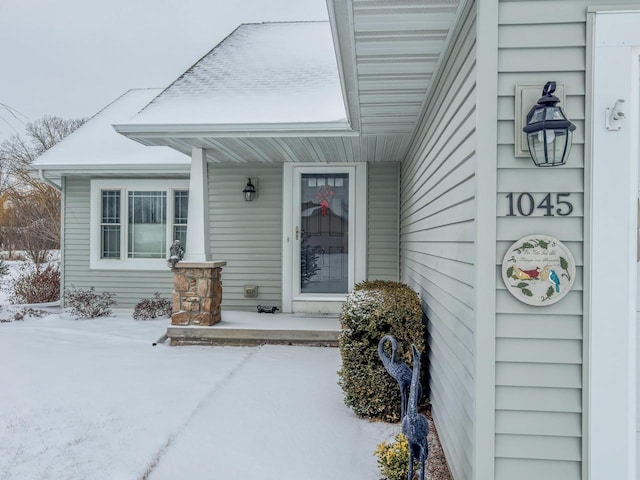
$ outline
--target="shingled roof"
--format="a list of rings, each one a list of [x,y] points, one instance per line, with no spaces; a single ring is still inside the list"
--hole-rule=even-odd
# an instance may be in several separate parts
[[[347,123],[330,26],[328,22],[291,22],[280,23],[244,24],[239,27],[167,88],[127,124],[132,125],[219,125],[333,123]]]

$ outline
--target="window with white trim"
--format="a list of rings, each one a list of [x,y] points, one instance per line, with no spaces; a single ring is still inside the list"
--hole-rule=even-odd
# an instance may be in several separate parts
[[[188,180],[99,180],[91,180],[91,257],[90,266],[94,269],[165,269],[171,243],[177,238],[185,247],[188,204]]]

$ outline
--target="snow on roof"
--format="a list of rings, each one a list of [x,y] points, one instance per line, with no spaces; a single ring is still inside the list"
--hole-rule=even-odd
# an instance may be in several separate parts
[[[129,124],[139,125],[220,124],[273,124],[338,122],[346,124],[346,114],[329,22],[292,22],[281,23],[244,24],[208,53],[142,110]]]
[[[98,165],[102,166],[153,165],[162,165],[189,164],[191,158],[168,147],[146,147],[119,134],[113,128],[111,124],[128,120],[137,113],[157,95],[163,90],[160,89],[132,89],[122,95],[91,118],[83,125],[63,140],[34,160],[33,167],[46,169],[51,167],[78,166],[89,166]]]

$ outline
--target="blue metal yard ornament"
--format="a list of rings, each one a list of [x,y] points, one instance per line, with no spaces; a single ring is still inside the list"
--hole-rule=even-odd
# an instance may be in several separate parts
[[[379,341],[378,348],[378,355],[386,370],[397,382],[399,386],[401,395],[401,418],[404,418],[406,412],[412,375],[412,371],[410,367],[400,360],[396,359],[396,355],[398,348],[398,342],[392,335],[386,335]],[[391,341],[392,349],[391,357],[384,350],[384,346],[387,341]],[[418,382],[418,402],[422,394],[420,385]]]
[[[402,431],[408,441],[410,454],[409,459],[409,467],[408,480],[412,480],[413,476],[413,462],[414,458],[418,460],[420,464],[420,480],[424,480],[425,476],[425,465],[428,453],[427,437],[429,429],[429,424],[428,419],[424,415],[417,412],[417,407],[419,398],[418,393],[420,382],[420,353],[414,345],[412,345],[413,359],[413,371],[410,390],[407,412],[402,421]]]

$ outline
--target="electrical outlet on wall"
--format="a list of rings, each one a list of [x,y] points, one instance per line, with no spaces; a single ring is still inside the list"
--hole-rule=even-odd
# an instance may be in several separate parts
[[[258,286],[256,285],[245,285],[244,288],[244,297],[247,298],[254,298],[258,297]]]

